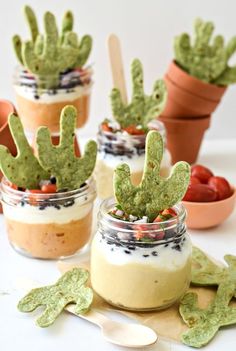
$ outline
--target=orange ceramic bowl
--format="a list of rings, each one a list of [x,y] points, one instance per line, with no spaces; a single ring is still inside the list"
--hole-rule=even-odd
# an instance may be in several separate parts
[[[233,211],[235,206],[236,200],[236,189],[233,187],[233,193],[230,197],[223,200],[211,202],[197,202],[181,201],[185,207],[187,211],[187,215],[186,222],[188,228],[193,229],[204,229],[216,226],[220,224],[228,218]]]

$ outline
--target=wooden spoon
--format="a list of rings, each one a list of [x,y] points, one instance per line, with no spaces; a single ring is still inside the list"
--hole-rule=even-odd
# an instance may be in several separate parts
[[[127,92],[124,73],[122,57],[120,41],[118,37],[114,34],[110,34],[108,38],[108,48],[111,67],[112,73],[113,83],[114,87],[119,89],[121,94],[121,96],[123,103],[127,104]]]
[[[101,328],[102,334],[105,339],[109,342],[117,345],[122,346],[133,348],[142,347],[154,344],[157,340],[157,336],[155,332],[150,328],[143,325],[117,322],[110,319],[104,315],[94,310],[90,310],[90,311],[83,315],[78,315],[80,317],[97,325]],[[69,312],[78,316],[75,311],[75,305],[70,304],[65,309]]]
[[[122,346],[133,348],[137,348],[146,346],[154,344],[157,340],[157,336],[155,332],[150,328],[143,325],[137,324],[123,323],[114,321],[102,314],[93,309],[88,312],[84,315],[75,313],[75,304],[70,304],[65,307],[65,310],[81,318],[91,322],[94,324],[98,325],[101,329],[103,337],[109,342],[117,345]],[[22,278],[18,278],[16,282],[17,288],[22,289],[27,291],[40,286],[38,283],[29,279]]]

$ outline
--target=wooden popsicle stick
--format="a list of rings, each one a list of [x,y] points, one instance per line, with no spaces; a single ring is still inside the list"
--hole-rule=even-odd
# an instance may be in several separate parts
[[[120,90],[123,103],[127,104],[127,92],[124,73],[122,57],[120,41],[118,37],[114,34],[110,34],[108,38],[108,48],[111,67],[114,87],[119,89]]]

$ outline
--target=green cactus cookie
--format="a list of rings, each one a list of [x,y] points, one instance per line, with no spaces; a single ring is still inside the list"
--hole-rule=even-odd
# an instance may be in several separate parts
[[[229,306],[229,304],[235,292],[235,284],[228,282],[229,283],[220,285],[218,289],[215,297],[205,309],[200,309],[197,305],[197,294],[193,293],[187,293],[183,298],[180,303],[179,311],[184,321],[189,327],[190,329],[182,334],[181,341],[189,346],[199,348],[207,344],[216,334],[220,327],[229,325],[236,324],[236,308]]]
[[[162,138],[159,132],[155,131],[150,131],[147,136],[146,143],[146,151],[144,171],[141,183],[137,186],[134,186],[131,182],[129,165],[125,164],[119,165],[116,169],[114,175],[114,191],[117,201],[121,206],[125,213],[134,215],[139,217],[146,216],[151,220],[154,220],[160,211],[173,206],[182,199],[187,189],[190,177],[190,167],[188,163],[184,162],[178,162],[173,167],[170,175],[167,179],[160,176],[160,166],[164,148]]]
[[[15,184],[19,187],[30,189],[35,189],[39,187],[39,181],[45,179],[49,179],[50,176],[47,171],[45,171],[39,163],[36,157],[34,156],[33,151],[28,142],[25,136],[22,124],[19,118],[13,114],[11,114],[8,120],[9,126],[14,140],[17,147],[17,151],[18,153],[16,157],[13,157],[8,149],[4,146],[0,145],[0,168],[5,177],[11,182]]]
[[[67,106],[62,109],[60,120],[60,144],[57,146],[52,145],[51,141],[50,132],[47,127],[40,127],[37,134],[38,155],[40,163],[49,173],[56,177],[58,190],[65,189],[71,190],[78,189],[91,175],[95,166],[97,150],[97,146],[95,141],[89,141],[86,145],[84,155],[83,157],[76,157],[74,151],[75,125],[76,125],[77,111],[73,106]]]
[[[39,327],[47,327],[52,324],[67,305],[71,303],[76,303],[75,312],[78,314],[85,314],[89,309],[93,299],[93,293],[91,288],[85,286],[86,283],[89,277],[88,271],[79,268],[75,268],[67,272],[53,285],[37,288],[32,290],[23,298],[18,302],[18,309],[22,312],[31,312],[40,306],[44,306],[45,310],[37,320],[36,322]]]
[[[229,60],[236,51],[236,37],[232,38],[229,43],[225,46],[223,37],[219,35],[217,36],[211,41],[212,36],[214,29],[214,24],[211,22],[205,22],[198,18],[196,19],[194,24],[195,34],[194,42],[192,44],[189,36],[186,32],[175,38],[174,44],[175,60],[179,66],[191,75],[203,81],[219,85],[227,85],[236,82],[236,71],[235,67],[229,67],[228,62]]]
[[[131,125],[142,125],[144,128],[153,119],[159,116],[164,109],[167,97],[167,93],[164,81],[162,80],[157,80],[154,84],[153,91],[151,96],[145,95],[143,85],[143,71],[141,62],[136,58],[132,63],[131,70],[133,86],[133,93],[131,103],[127,105],[123,103],[119,89],[114,88],[111,93],[111,102],[112,110],[114,117],[121,126],[123,128],[127,127]]]

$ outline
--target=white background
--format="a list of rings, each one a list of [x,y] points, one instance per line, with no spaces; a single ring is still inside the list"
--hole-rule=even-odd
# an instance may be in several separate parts
[[[119,35],[122,42],[123,53],[127,82],[129,87],[129,67],[132,59],[137,56],[142,60],[144,67],[146,92],[150,91],[152,85],[155,79],[163,76],[173,56],[172,45],[174,36],[184,31],[190,32],[194,18],[199,16],[207,20],[214,20],[216,27],[216,32],[224,35],[227,39],[236,34],[236,0],[230,0],[225,1],[219,0],[135,0],[50,0],[29,0],[28,3],[37,11],[38,17],[42,20],[43,13],[47,10],[54,12],[60,21],[63,14],[67,9],[71,9],[75,16],[75,28],[81,36],[86,33],[91,34],[94,40],[94,46],[90,61],[94,63],[95,73],[94,77],[95,83],[92,98],[92,108],[89,124],[80,132],[83,136],[96,134],[98,123],[105,117],[110,117],[109,94],[112,84],[106,45],[106,40],[109,33],[113,32]],[[0,2],[0,41],[1,45],[0,54],[1,59],[0,72],[0,98],[6,98],[14,101],[14,94],[12,86],[12,75],[16,60],[12,49],[11,38],[17,32],[24,39],[28,39],[29,35],[22,11],[23,6],[27,0],[8,0]],[[223,99],[222,103],[213,117],[211,128],[206,134],[206,138],[236,138],[236,85],[229,88]],[[236,57],[232,60],[236,63]]]

